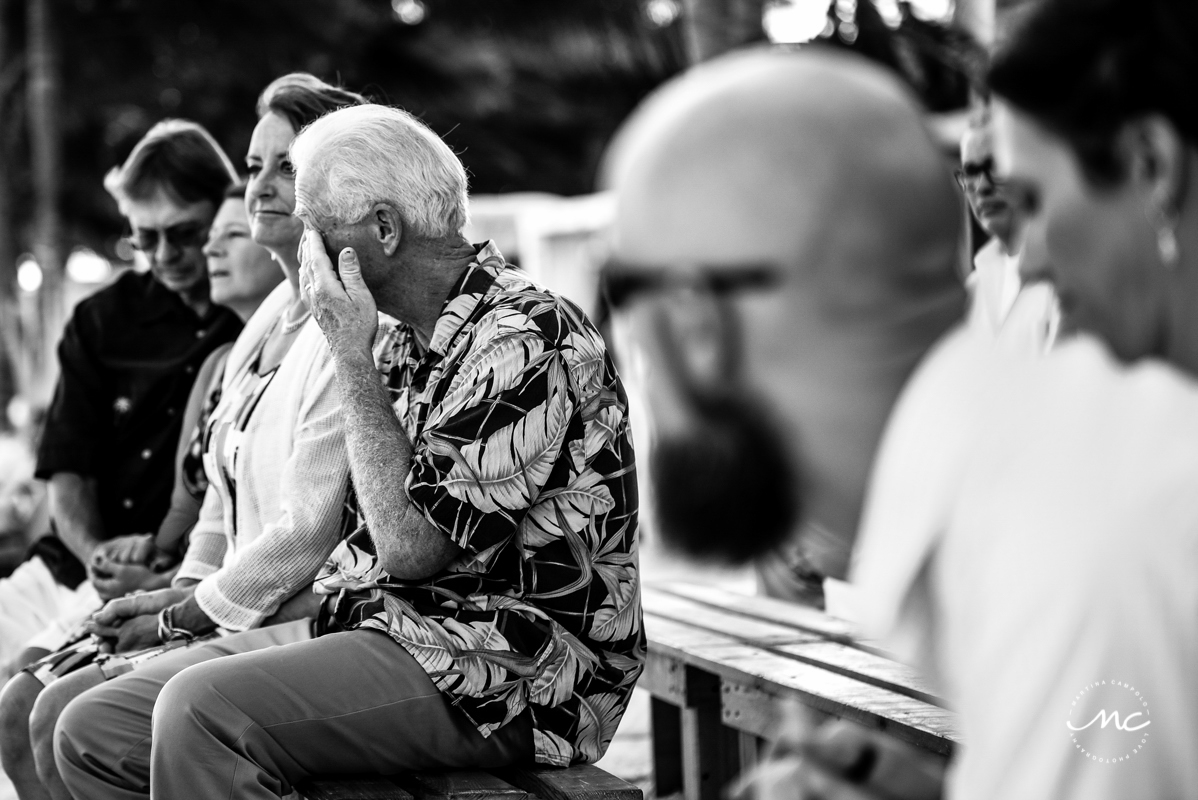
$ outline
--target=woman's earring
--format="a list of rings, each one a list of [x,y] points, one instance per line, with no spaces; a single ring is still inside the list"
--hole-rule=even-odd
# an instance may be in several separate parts
[[[1180,253],[1174,224],[1165,224],[1157,229],[1157,241],[1159,254],[1164,266],[1171,271],[1176,268],[1180,257]]]
[[[1180,249],[1176,234],[1177,220],[1175,216],[1169,214],[1162,210],[1154,210],[1149,213],[1150,221],[1156,231],[1157,237],[1158,253],[1163,264],[1167,270],[1172,271],[1177,267],[1180,259]]]

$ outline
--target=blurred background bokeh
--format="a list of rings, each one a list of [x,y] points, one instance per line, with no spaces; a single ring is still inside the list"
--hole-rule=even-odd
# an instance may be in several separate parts
[[[860,51],[900,72],[919,96],[950,154],[971,98],[971,75],[1005,19],[1018,11],[1015,0],[868,0],[257,0],[251,3],[229,0],[0,0],[0,437],[0,574],[12,560],[27,527],[37,524],[39,496],[26,455],[56,378],[55,345],[73,304],[135,265],[115,204],[102,187],[102,177],[156,120],[169,116],[190,117],[208,127],[236,163],[241,163],[255,119],[254,100],[271,78],[302,69],[422,116],[459,153],[471,175],[475,239],[495,238],[505,253],[539,279],[596,312],[595,274],[602,260],[609,203],[595,188],[603,150],[618,125],[649,91],[689,65],[746,43],[771,41],[778,46],[837,46]]]

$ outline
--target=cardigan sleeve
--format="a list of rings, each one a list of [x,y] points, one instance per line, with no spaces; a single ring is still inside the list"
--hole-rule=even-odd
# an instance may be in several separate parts
[[[307,376],[296,424],[286,433],[294,437],[288,458],[270,478],[278,481],[279,508],[259,534],[244,547],[230,563],[204,579],[194,594],[201,609],[212,619],[228,630],[244,630],[255,627],[276,611],[284,601],[310,584],[338,541],[349,471],[341,410],[332,361],[322,335],[314,363]]]
[[[228,545],[228,541],[224,530],[223,517],[223,506],[219,493],[211,483],[206,491],[197,522],[192,530],[187,550],[180,568],[172,582],[177,587],[181,581],[201,581],[221,569]]]

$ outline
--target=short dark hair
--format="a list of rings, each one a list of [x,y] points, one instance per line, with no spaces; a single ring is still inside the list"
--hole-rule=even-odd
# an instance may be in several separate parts
[[[283,116],[292,126],[296,133],[309,124],[325,114],[343,107],[364,104],[368,101],[364,96],[325,82],[308,73],[296,72],[277,78],[268,85],[258,100],[257,111],[259,119],[272,112]]]
[[[1159,114],[1167,118],[1190,145],[1198,144],[1198,46],[1198,4],[1190,0],[1042,0],[1027,16],[993,60],[987,79],[992,91],[1068,142],[1078,157],[1088,180],[1097,185],[1113,185],[1125,178],[1125,166],[1116,149],[1116,137],[1124,124],[1142,115]]]
[[[212,136],[198,123],[180,119],[166,119],[153,126],[135,146],[123,164],[111,170],[104,180],[105,187],[121,205],[128,199],[145,200],[161,189],[180,203],[195,203],[207,201],[219,206],[228,186],[237,181],[237,173],[228,157]]]

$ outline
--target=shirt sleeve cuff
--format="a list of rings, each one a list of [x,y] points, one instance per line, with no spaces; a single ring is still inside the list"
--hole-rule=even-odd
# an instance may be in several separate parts
[[[198,562],[190,562],[182,565],[172,580],[172,586],[177,588],[183,580],[202,581],[209,576],[215,573],[220,568]]]
[[[41,480],[49,480],[54,474],[66,472],[90,476],[95,474],[95,460],[93,451],[82,443],[77,447],[60,447],[46,446],[44,442],[38,453],[35,477]]]
[[[197,586],[194,597],[199,607],[210,619],[226,630],[235,631],[244,631],[258,626],[266,616],[263,610],[244,607],[226,598],[218,585],[218,578],[208,577]]]

